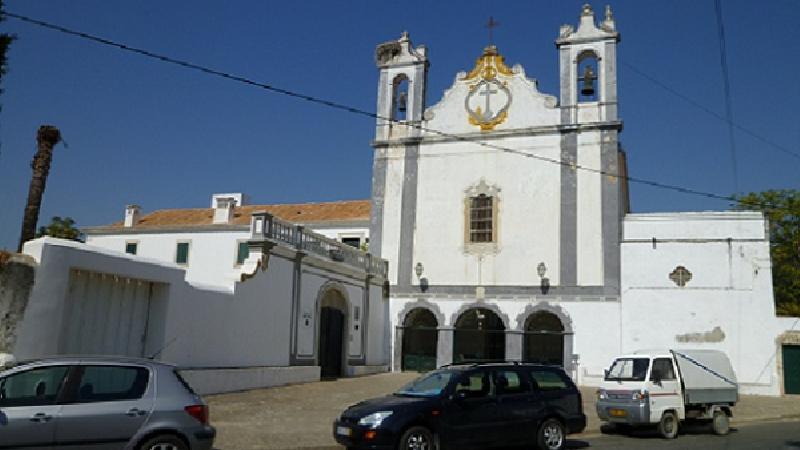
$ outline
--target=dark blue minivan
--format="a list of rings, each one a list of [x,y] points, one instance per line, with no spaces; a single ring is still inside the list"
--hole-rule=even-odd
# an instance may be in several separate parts
[[[581,394],[572,381],[560,367],[514,363],[478,363],[447,366],[423,375],[389,396],[368,400],[354,405],[345,410],[333,425],[334,436],[338,443],[352,449],[384,449],[421,450],[477,448],[536,444],[541,449],[556,450],[564,447],[566,434],[582,432],[586,425],[586,417],[583,412]]]

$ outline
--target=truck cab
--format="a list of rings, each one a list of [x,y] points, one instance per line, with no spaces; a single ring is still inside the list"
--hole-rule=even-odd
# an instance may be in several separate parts
[[[663,350],[649,351],[643,350],[616,357],[605,372],[603,381],[597,393],[597,414],[601,420],[614,426],[621,425],[634,426],[652,424],[657,424],[662,436],[669,438],[676,437],[680,421],[690,419],[709,420],[717,434],[726,434],[728,430],[728,418],[732,415],[730,409],[738,399],[738,386],[727,356],[722,352],[711,350]]]

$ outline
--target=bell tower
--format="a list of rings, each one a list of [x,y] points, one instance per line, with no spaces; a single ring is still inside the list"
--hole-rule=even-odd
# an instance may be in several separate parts
[[[407,32],[403,32],[399,40],[382,43],[377,47],[375,57],[380,73],[377,101],[377,118],[376,141],[419,136],[419,130],[407,125],[413,123],[418,124],[422,119],[424,108],[428,68],[427,49],[421,45],[414,48]]]
[[[559,54],[560,87],[561,159],[566,164],[561,167],[560,282],[565,286],[595,287],[596,291],[609,296],[619,296],[620,276],[620,242],[621,222],[627,208],[627,182],[625,178],[625,156],[619,144],[619,133],[623,126],[618,117],[616,51],[620,38],[610,6],[606,6],[603,20],[598,25],[591,5],[585,4],[582,8],[577,29],[572,25],[562,25],[556,43]]]
[[[573,124],[590,122],[617,121],[617,82],[616,47],[621,37],[616,30],[614,18],[610,6],[606,6],[604,20],[597,27],[594,13],[590,5],[584,4],[577,30],[571,25],[562,25],[556,44],[559,51],[560,69],[560,96],[562,112],[562,124]]]

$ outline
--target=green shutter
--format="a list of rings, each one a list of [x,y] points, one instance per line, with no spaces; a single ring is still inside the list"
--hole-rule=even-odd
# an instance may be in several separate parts
[[[176,251],[176,263],[181,264],[188,264],[189,246],[189,242],[181,242],[177,244]]]
[[[129,254],[135,255],[137,254],[137,250],[138,244],[134,242],[129,242],[131,243],[126,243],[125,248],[125,252]]]
[[[238,242],[237,260],[237,264],[241,265],[249,256],[249,247],[247,242]]]

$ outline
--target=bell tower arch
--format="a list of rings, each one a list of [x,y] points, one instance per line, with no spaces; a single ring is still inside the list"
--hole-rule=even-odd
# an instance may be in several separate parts
[[[409,123],[419,123],[422,119],[424,109],[428,67],[427,50],[423,45],[413,48],[408,32],[403,32],[401,38],[395,41],[389,41],[379,45],[376,50],[376,63],[380,71],[378,92],[376,140],[385,140],[419,136],[419,130],[408,126]]]
[[[562,25],[556,44],[559,51],[560,69],[560,92],[563,124],[575,124],[579,123],[617,120],[617,80],[616,47],[621,37],[616,30],[614,18],[610,6],[606,6],[604,19],[598,27],[595,22],[595,15],[590,5],[583,6],[577,31],[572,25]]]

